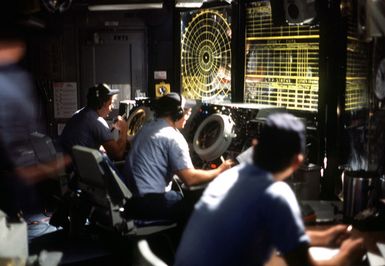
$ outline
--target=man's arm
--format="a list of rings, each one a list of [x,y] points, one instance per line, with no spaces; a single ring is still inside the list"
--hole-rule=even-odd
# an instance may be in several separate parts
[[[62,155],[64,156],[46,163],[42,163],[34,164],[29,166],[17,167],[15,170],[21,180],[26,184],[34,184],[46,179],[51,178],[56,178],[59,173],[65,169],[65,167],[69,165],[72,161],[71,157],[68,155]]]
[[[328,260],[315,261],[312,257],[309,252],[309,248],[308,244],[302,244],[293,250],[284,255],[284,258],[288,266],[309,266],[307,265],[316,266],[350,266],[362,256],[362,247],[363,239],[348,239],[343,242],[337,255]]]
[[[183,169],[179,171],[176,173],[187,186],[197,185],[203,183],[208,182],[215,178],[217,176],[222,172],[230,168],[235,163],[231,160],[225,160],[218,168],[214,169],[206,170],[191,168]]]
[[[340,246],[343,241],[343,240],[347,239],[350,235],[347,225],[339,224],[341,225],[336,225],[325,230],[307,230],[306,233],[309,236],[310,240],[312,246]]]
[[[119,136],[118,140],[109,140],[102,144],[107,153],[109,157],[115,160],[119,160],[123,159],[125,151],[126,151],[128,126],[126,121],[125,121],[119,116],[117,121],[115,124],[115,128],[120,131],[119,132]]]

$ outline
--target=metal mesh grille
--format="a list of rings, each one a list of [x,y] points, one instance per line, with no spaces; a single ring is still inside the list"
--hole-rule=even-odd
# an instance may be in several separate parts
[[[357,22],[356,18],[353,14],[352,8],[348,10],[348,27],[347,50],[346,84],[345,99],[345,111],[352,111],[368,107],[369,103],[368,98],[368,73],[369,61],[368,44],[359,39],[357,32]]]

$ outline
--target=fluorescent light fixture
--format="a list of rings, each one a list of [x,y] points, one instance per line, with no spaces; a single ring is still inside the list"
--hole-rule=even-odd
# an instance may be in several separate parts
[[[177,0],[175,4],[175,7],[180,8],[200,8],[202,5],[203,1],[201,0],[193,1],[195,0]]]
[[[115,4],[95,5],[91,5],[87,8],[91,11],[108,11],[127,10],[131,10],[150,9],[159,9],[163,8],[163,3],[161,2],[159,3],[140,3],[120,4]]]

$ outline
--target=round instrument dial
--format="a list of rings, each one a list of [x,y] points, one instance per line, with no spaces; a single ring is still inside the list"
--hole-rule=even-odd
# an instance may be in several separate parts
[[[153,116],[152,112],[149,107],[141,106],[134,110],[129,116],[127,121],[128,127],[127,135],[130,136],[134,136],[140,129],[145,123],[153,118]]]
[[[207,161],[211,161],[216,159],[220,157],[229,147],[233,138],[235,137],[234,130],[235,125],[233,121],[230,116],[226,115],[218,114],[213,114],[206,118],[198,128],[194,136],[193,145],[195,151],[202,160]]]

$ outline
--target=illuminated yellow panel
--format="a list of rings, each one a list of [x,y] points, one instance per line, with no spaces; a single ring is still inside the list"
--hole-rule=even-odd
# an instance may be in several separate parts
[[[246,9],[246,44],[244,97],[246,102],[279,106],[284,106],[289,109],[316,112],[318,108],[319,68],[318,62],[319,50],[319,28],[314,26],[310,27],[305,25],[291,26],[281,26],[277,27],[272,25],[271,9],[269,1],[250,3]]]
[[[357,22],[353,13],[351,5],[348,11],[348,27],[347,50],[346,82],[345,99],[345,111],[353,111],[365,108],[368,108],[369,104],[368,91],[368,69],[369,65],[367,44],[359,39],[357,35]]]
[[[205,9],[201,10],[187,12],[181,14],[181,29],[182,33],[181,50],[181,68],[182,90],[183,95],[188,98],[209,101],[231,101],[231,28],[226,9]]]

